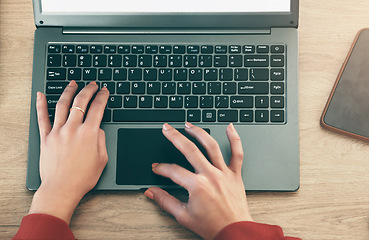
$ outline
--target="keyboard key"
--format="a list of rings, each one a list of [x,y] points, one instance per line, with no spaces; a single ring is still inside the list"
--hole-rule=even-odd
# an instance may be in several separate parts
[[[219,45],[215,46],[215,52],[216,54],[223,53],[227,53],[227,46],[223,45]]]
[[[246,108],[253,108],[253,97],[251,96],[232,96],[230,99],[230,107],[233,108],[241,108],[239,109]]]
[[[46,94],[61,94],[64,90],[65,88],[68,84],[68,82],[64,82],[66,81],[62,82],[47,82],[46,85]]]
[[[68,71],[68,80],[81,80],[82,76],[81,78],[82,73],[81,68],[69,68]]]
[[[150,55],[139,55],[138,60],[138,66],[141,67],[151,67],[152,65],[152,56]]]
[[[168,97],[166,96],[155,96],[154,99],[154,107],[157,108],[167,108],[168,106]]]
[[[207,81],[214,81],[218,80],[218,70],[216,69],[205,69],[204,74],[204,79]]]
[[[101,80],[111,80],[112,78],[112,69],[108,68],[102,68],[98,70],[98,79]]]
[[[269,53],[269,46],[267,45],[258,45],[257,48],[257,53]]]
[[[133,54],[139,54],[144,53],[144,46],[140,45],[133,45],[131,50]]]
[[[75,67],[77,62],[77,56],[73,54],[69,54],[71,55],[64,55],[63,58],[63,66],[68,67]]]
[[[203,72],[202,69],[189,69],[189,80],[192,81],[200,81],[202,80],[202,76]]]
[[[284,108],[284,97],[282,96],[272,96],[270,102],[271,108]]]
[[[234,69],[234,80],[239,81],[244,81],[248,80],[248,69]]]
[[[48,111],[50,122],[54,122],[55,114],[55,109],[48,109]]]
[[[284,45],[272,45],[271,48],[271,53],[284,53]]]
[[[101,88],[106,87],[109,91],[110,94],[115,94],[115,83],[113,82],[102,82],[101,84]]]
[[[93,68],[86,68],[84,69],[83,70],[83,80],[96,80],[97,72],[97,70]]]
[[[267,110],[256,110],[255,113],[255,121],[258,122],[268,122],[269,120],[269,111]]]
[[[243,122],[253,122],[253,111],[251,110],[241,110],[240,113],[240,121]]]
[[[132,85],[132,94],[145,94],[145,83],[143,82],[133,82]]]
[[[173,46],[173,53],[176,54],[184,54],[186,50],[186,47],[182,45],[177,45]]]
[[[47,66],[50,67],[57,67],[61,66],[61,55],[57,54],[49,54],[48,57],[47,62]]]
[[[242,65],[242,56],[240,55],[230,55],[229,58],[229,66],[232,67],[241,67]]]
[[[77,45],[76,50],[77,53],[88,53],[89,48],[88,45]]]
[[[229,47],[229,53],[232,53],[230,54],[235,53],[241,53],[241,46],[239,45],[232,45],[230,46]]]
[[[172,47],[169,45],[162,45],[161,47],[160,45],[159,52],[160,53],[164,54],[168,54],[172,53]]]
[[[105,67],[107,64],[107,55],[94,55],[93,58],[93,66],[96,67]]]
[[[149,45],[145,47],[145,53],[150,54],[157,54],[158,52],[158,46],[154,45]]]
[[[107,109],[105,109],[102,120],[102,122],[110,122],[111,120],[111,110]]]
[[[201,111],[199,110],[188,110],[187,113],[187,121],[190,122],[200,122],[201,120]]]
[[[270,88],[271,86],[271,94],[284,94],[284,83],[282,82],[272,82]]]
[[[244,45],[243,48],[243,53],[248,54],[254,54],[255,52],[255,46],[251,45]]]
[[[122,65],[122,56],[120,55],[109,55],[108,60],[108,66],[111,67],[121,67]]]
[[[162,81],[171,81],[172,79],[172,69],[167,68],[165,69],[159,69],[159,80]]]
[[[232,82],[227,82],[223,83],[223,94],[236,94],[236,83]]]
[[[116,53],[116,46],[114,45],[107,45],[105,46],[104,47],[104,53],[109,54]]]
[[[233,69],[220,69],[219,72],[219,80],[222,81],[229,81],[233,80]]]
[[[250,80],[253,81],[259,81],[257,80],[265,81],[269,80],[269,69],[250,69]]]
[[[238,111],[236,110],[218,110],[218,121],[221,122],[238,122]]]
[[[201,96],[200,99],[200,108],[213,108],[213,104],[214,100],[213,96]]]
[[[129,54],[130,52],[130,46],[128,45],[122,45],[118,46],[118,53],[123,54]]]
[[[90,48],[90,53],[102,53],[103,49],[102,45],[91,45]]]
[[[158,82],[148,82],[147,85],[147,94],[160,94],[160,92],[161,84]]]
[[[129,94],[130,92],[130,83],[128,82],[117,82],[117,94]]]
[[[183,66],[186,67],[196,67],[197,65],[197,55],[185,55],[184,57],[184,61]]]
[[[77,93],[81,91],[86,85],[84,82],[78,81],[76,82],[78,86]]]
[[[216,111],[214,110],[203,110],[202,113],[202,121],[205,122],[215,122],[216,120]]]
[[[208,85],[208,94],[221,94],[221,83],[219,82],[209,82]]]
[[[268,108],[269,106],[269,97],[267,96],[256,96],[255,99],[255,107],[258,108]]]
[[[229,97],[227,96],[217,96],[215,99],[215,107],[218,108],[228,108],[229,104]]]
[[[75,49],[75,46],[73,45],[63,45],[62,50],[63,53],[74,53]]]
[[[268,94],[269,92],[269,84],[266,82],[240,82],[238,85],[238,93],[241,94]]]
[[[137,96],[124,96],[124,108],[136,108],[137,106]],[[116,121],[118,120],[113,120]]]
[[[156,81],[157,79],[157,69],[151,68],[147,69],[144,69],[144,74],[143,79],[146,81]]]
[[[247,67],[268,67],[269,65],[269,56],[267,55],[246,55],[244,61],[244,66]]]
[[[169,58],[169,67],[181,67],[182,65],[182,56],[180,55],[170,55]]]
[[[200,47],[197,45],[191,45],[187,46],[187,53],[190,54],[198,54],[200,51]]]
[[[66,69],[64,68],[48,68],[47,71],[47,80],[66,80]]]
[[[109,96],[108,103],[108,107],[111,108],[121,108],[122,106],[122,96]]]
[[[139,107],[142,108],[152,108],[153,103],[153,99],[152,96],[140,96],[139,99]]]
[[[272,55],[271,58],[271,66],[274,67],[283,67],[284,65],[284,56],[282,55]]]
[[[185,99],[185,108],[197,108],[198,106],[198,97],[196,96],[186,96]]]
[[[284,69],[279,69],[273,68],[275,69],[271,69],[271,74],[270,72],[271,78],[271,80],[284,80]]]
[[[166,67],[167,65],[167,56],[165,55],[154,55],[154,67]]]
[[[227,65],[227,55],[218,55],[214,56],[214,67],[226,67]]]
[[[113,79],[116,81],[123,80],[127,80],[127,69],[123,68],[117,68],[113,70]]]
[[[272,110],[271,113],[271,122],[284,122],[284,111],[282,110]]]
[[[123,66],[126,67],[136,67],[137,65],[137,56],[135,55],[124,55],[123,58]]]
[[[195,82],[194,84],[193,82],[192,89],[192,93],[195,94],[205,94],[206,92],[206,83],[204,82]]]
[[[200,55],[199,58],[199,67],[212,67],[212,55]]]
[[[176,88],[176,83],[174,82],[170,82],[168,83],[166,82],[162,84],[162,94],[175,94]]]
[[[48,107],[49,108],[55,108],[58,101],[60,97],[59,95],[48,95],[46,96]]]
[[[128,71],[128,80],[134,81],[141,80],[142,80],[142,69],[138,68],[130,68]]]
[[[180,94],[190,94],[191,92],[191,83],[187,82],[181,82],[177,83],[177,93]]]
[[[79,55],[78,58],[78,66],[81,67],[89,67],[91,66],[92,56],[90,55]]]
[[[185,114],[185,110],[160,110],[156,109],[158,110],[114,110],[113,113],[113,121],[116,122],[184,122],[185,120],[186,115]]]
[[[187,69],[175,69],[174,72],[174,80],[177,81],[186,81],[187,79]]]
[[[213,46],[209,45],[205,45],[201,46],[201,53],[210,54],[214,53],[213,52]]]
[[[183,96],[172,96],[170,97],[169,98],[169,107],[172,108],[182,108],[183,106]]]
[[[61,51],[61,46],[59,45],[49,45],[48,48],[48,53],[60,53]]]

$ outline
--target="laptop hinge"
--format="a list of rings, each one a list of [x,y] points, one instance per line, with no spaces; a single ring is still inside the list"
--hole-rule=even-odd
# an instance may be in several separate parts
[[[63,34],[86,34],[90,35],[91,34],[118,35],[122,34],[129,35],[146,35],[150,34],[155,35],[169,35],[167,34],[176,35],[226,35],[263,35],[271,33],[271,29],[132,29],[108,28],[110,29],[104,28],[85,28],[63,27]]]

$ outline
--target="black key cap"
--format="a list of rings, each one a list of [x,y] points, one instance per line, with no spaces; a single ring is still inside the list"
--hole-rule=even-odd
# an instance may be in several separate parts
[[[282,110],[272,110],[271,113],[271,122],[284,122],[284,111]]]
[[[102,53],[103,49],[102,45],[91,45],[90,48],[90,53]]]
[[[158,52],[158,46],[154,45],[149,45],[145,47],[145,53],[150,54],[157,54]]]
[[[218,122],[238,122],[238,111],[236,110],[218,110]]]
[[[77,45],[76,50],[77,53],[88,53],[89,47],[86,45]]]
[[[284,56],[282,55],[272,55],[271,58],[271,67],[283,67],[284,65]]]
[[[212,54],[213,52],[213,46],[209,45],[205,45],[201,46],[201,53],[205,53],[205,54],[209,53]]]
[[[64,68],[48,68],[47,71],[47,80],[66,80],[66,69]]]
[[[64,90],[65,88],[68,84],[68,82],[64,82],[66,81],[62,82],[47,82],[46,85],[46,94],[61,94]]]
[[[123,80],[127,80],[127,69],[123,68],[117,68],[113,70],[113,79],[116,81]]]
[[[153,103],[153,99],[152,96],[140,96],[139,99],[139,107],[142,108],[152,108]]]
[[[172,108],[182,108],[183,106],[183,96],[172,96],[170,97],[169,98],[169,107]]]
[[[197,55],[185,55],[184,57],[184,61],[183,66],[188,67],[196,67],[197,65]]]
[[[61,55],[57,54],[50,54],[48,55],[47,66],[50,67],[57,67],[61,66]]]
[[[206,83],[204,82],[195,82],[194,84],[193,82],[192,89],[192,93],[195,94],[205,94],[206,92]]]
[[[139,55],[138,60],[138,66],[143,67],[151,67],[152,65],[152,56],[150,55]]]
[[[86,68],[84,69],[83,70],[83,80],[96,80],[97,72],[98,71],[94,68]]]
[[[200,99],[200,108],[213,108],[213,104],[214,100],[213,96],[201,96]]]
[[[48,53],[60,53],[61,51],[61,46],[59,45],[49,45],[48,48]]]
[[[180,94],[190,94],[191,92],[191,83],[189,82],[181,82],[177,83],[177,93]]]
[[[198,106],[198,97],[196,96],[186,96],[185,99],[185,108],[197,108]]]
[[[175,94],[176,87],[176,83],[174,82],[170,82],[168,83],[166,82],[162,84],[162,94]]]
[[[251,96],[232,96],[230,99],[230,107],[233,108],[241,108],[239,109],[246,108],[253,108],[253,97]]]
[[[138,68],[132,68],[128,70],[128,80],[134,81],[141,80],[142,80],[142,69]]]
[[[107,55],[94,55],[93,60],[93,66],[96,67],[105,67],[107,64]]]
[[[102,122],[110,122],[111,120],[111,110],[107,109],[105,109],[102,120]]]
[[[85,83],[80,81],[78,81],[76,82],[78,86],[77,93],[81,91],[85,86]]]
[[[137,96],[124,96],[124,108],[136,108],[137,106]],[[116,121],[115,119],[114,121]]]
[[[81,67],[89,67],[91,66],[92,56],[90,55],[79,55],[78,58],[78,66]]]
[[[202,121],[205,122],[215,122],[216,120],[216,110],[203,110],[202,113]]]
[[[157,82],[148,82],[147,85],[147,94],[160,94],[161,83]]]
[[[54,122],[55,114],[55,109],[48,109],[48,111],[50,122]]]
[[[132,53],[137,54],[145,53],[144,52],[144,46],[140,45],[133,45],[132,48]]]
[[[235,53],[241,53],[241,46],[239,45],[232,45],[230,46],[229,47],[229,53],[232,53],[230,54]]]
[[[192,81],[201,81],[202,79],[202,71],[203,73],[202,69],[189,69],[189,80]]]
[[[220,94],[221,92],[221,83],[219,82],[209,82],[208,85],[208,94]]]
[[[130,46],[128,45],[122,45],[118,46],[118,53],[123,54],[129,54],[130,52]]]
[[[271,48],[271,53],[284,53],[284,45],[272,45]]]
[[[284,69],[271,69],[271,73],[270,74],[271,80],[284,80]]]
[[[256,110],[255,113],[255,121],[258,122],[268,122],[269,120],[269,111],[267,110]]]
[[[177,45],[173,46],[173,53],[176,54],[184,54],[186,50],[185,46],[181,45]]]
[[[282,82],[275,82],[270,84],[272,85],[270,86],[271,90],[271,94],[284,94],[284,83]]]
[[[104,53],[109,54],[116,53],[116,46],[112,45],[107,45],[105,46],[104,47]]]
[[[172,79],[172,69],[159,69],[159,80],[162,81],[171,81]]]
[[[185,120],[185,110],[176,110],[170,109],[172,110],[114,110],[113,113],[113,121],[116,122],[184,122]]]
[[[73,45],[63,45],[62,50],[63,53],[74,53],[75,49],[75,46]]]
[[[269,53],[269,46],[267,45],[258,45],[257,48],[257,53]]]
[[[130,92],[130,83],[128,82],[117,82],[117,93],[120,94],[129,94]]]
[[[109,96],[108,105],[109,108],[121,108],[122,106],[122,96]]]
[[[282,96],[272,96],[270,102],[271,108],[284,108],[284,97]]]
[[[110,94],[115,94],[115,82],[103,82],[102,81],[101,88],[106,87],[109,91]]]
[[[81,71],[82,73],[81,68],[69,68],[68,71],[68,80],[81,80],[81,76],[82,74],[81,75]]]
[[[47,100],[48,108],[55,108],[58,101],[60,97],[60,95],[50,95],[46,96]]]
[[[63,66],[68,67],[75,67],[76,65],[76,55],[72,54],[67,54],[69,55],[64,55],[63,58]]]
[[[269,69],[250,69],[250,80],[253,81],[262,80],[260,81],[265,81],[269,80]]]
[[[236,94],[236,83],[234,82],[227,82],[223,83],[223,94]]]
[[[230,55],[229,58],[229,66],[232,67],[241,67],[242,65],[242,56],[240,55]]]
[[[112,78],[112,69],[108,68],[101,68],[100,70],[99,68],[98,75],[98,79],[101,80],[111,80]]]
[[[228,108],[229,104],[229,97],[227,96],[217,96],[215,99],[215,107],[218,108]]]
[[[154,99],[154,107],[157,108],[167,108],[168,106],[168,97],[166,96],[155,96]]]
[[[268,94],[269,92],[269,84],[266,82],[242,82],[238,83],[238,93],[241,94]]]
[[[187,79],[187,69],[175,69],[174,72],[174,80],[177,81],[186,81]]]
[[[122,65],[122,56],[120,55],[110,55],[108,58],[108,66],[111,67],[121,67]]]
[[[244,65],[246,67],[268,67],[269,65],[269,56],[267,55],[247,55],[245,56]]]
[[[218,55],[214,56],[214,67],[226,67],[227,65],[227,55]]]
[[[159,52],[159,53],[166,54],[170,54],[172,51],[172,49],[170,45],[162,45],[161,47],[160,45]]]
[[[233,80],[233,69],[220,69],[219,72],[219,80],[222,81],[229,81]]]
[[[200,47],[197,45],[191,45],[187,46],[187,53],[190,54],[198,54],[200,51]]]
[[[166,67],[167,65],[167,56],[165,55],[154,55],[154,67]]]
[[[227,53],[227,46],[223,45],[219,45],[215,46],[215,53]]]
[[[268,108],[269,106],[269,97],[267,96],[259,96],[255,97],[255,107],[258,108]]]
[[[123,60],[123,66],[126,67],[136,67],[137,65],[137,56],[135,55],[124,55]]]
[[[143,82],[133,82],[132,85],[132,94],[145,94],[145,83]]]
[[[200,55],[199,58],[199,66],[202,67],[212,67],[212,55]]]
[[[157,79],[157,69],[151,68],[149,69],[144,69],[144,74],[143,79],[146,81],[156,81]]]
[[[251,110],[241,110],[240,113],[240,121],[243,122],[253,122],[253,111]]]
[[[169,67],[182,67],[182,56],[180,55],[170,55],[169,58],[169,64],[168,62]]]
[[[200,122],[201,120],[201,111],[199,110],[188,110],[187,113],[187,121],[190,122]]]
[[[255,46],[253,45],[244,45],[243,48],[243,53],[248,54],[254,54],[255,52]]]
[[[204,74],[204,79],[207,81],[214,81],[218,80],[218,70],[216,69],[205,69]]]
[[[248,69],[234,69],[234,80],[239,81],[244,81],[248,80]]]

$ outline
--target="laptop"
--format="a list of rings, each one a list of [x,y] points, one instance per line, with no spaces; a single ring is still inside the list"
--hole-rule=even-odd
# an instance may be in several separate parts
[[[147,0],[137,1],[107,0],[102,1],[76,0],[34,0],[35,36],[27,176],[26,187],[34,191],[40,186],[39,165],[40,143],[35,104],[37,91],[44,92],[47,97],[50,121],[54,120],[55,106],[63,90],[70,80],[76,80],[80,90],[93,79],[101,87],[105,86],[111,91],[101,127],[105,132],[109,160],[95,190],[136,190],[150,186],[175,187],[171,181],[155,175],[151,170],[151,162],[170,162],[192,169],[185,158],[163,137],[161,130],[163,123],[167,122],[184,133],[184,123],[188,121],[204,129],[218,142],[227,164],[231,156],[229,143],[225,133],[226,128],[231,121],[241,136],[245,154],[242,175],[246,190],[265,191],[296,191],[299,187],[299,134],[298,101],[298,32],[299,0],[293,0],[215,1],[205,0],[190,0],[179,2],[164,0],[151,1]]]

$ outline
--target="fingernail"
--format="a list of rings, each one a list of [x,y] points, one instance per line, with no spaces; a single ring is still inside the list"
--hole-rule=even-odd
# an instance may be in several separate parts
[[[37,100],[40,100],[42,96],[41,92],[37,92]]]
[[[158,165],[160,164],[158,163],[153,163],[152,166],[152,168],[154,168]]]
[[[163,126],[164,131],[165,130],[169,130],[173,128],[167,123],[166,122]]]
[[[231,124],[229,125],[231,130],[234,131],[235,131],[235,129],[233,123],[229,123]]]
[[[91,81],[89,84],[93,85],[97,85],[95,81]]]
[[[69,86],[76,86],[76,83],[73,79],[69,84]]]
[[[190,123],[188,121],[187,123],[186,121],[185,126],[186,128],[190,128],[194,126]]]
[[[154,199],[154,195],[153,192],[148,189],[149,190],[146,190],[144,194],[146,194],[144,195],[151,199]]]
[[[109,90],[105,87],[104,87],[102,88],[100,89],[102,90]]]

